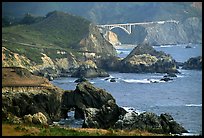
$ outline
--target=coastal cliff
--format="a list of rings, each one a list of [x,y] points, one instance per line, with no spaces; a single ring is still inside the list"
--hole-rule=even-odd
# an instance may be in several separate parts
[[[27,15],[21,22],[23,25],[12,26],[3,28],[2,57],[3,67],[22,67],[27,69],[37,75],[43,76],[51,80],[65,73],[69,73],[76,69],[81,65],[88,60],[92,60],[102,58],[100,57],[116,56],[116,51],[112,44],[108,42],[100,32],[99,29],[88,21],[80,17],[65,13],[56,11],[54,11],[47,14],[46,17],[42,17],[39,21],[37,17],[31,15]],[[27,23],[28,17],[32,22]],[[56,33],[56,31],[59,32],[61,33]],[[70,24],[70,20],[72,21]]]

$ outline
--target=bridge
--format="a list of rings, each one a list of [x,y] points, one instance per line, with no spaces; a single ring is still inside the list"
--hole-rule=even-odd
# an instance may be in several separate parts
[[[159,24],[170,23],[174,23],[178,24],[179,22],[180,21],[172,20],[168,20],[164,21],[157,21],[149,22],[133,23],[117,24],[110,24],[102,25],[98,25],[96,26],[103,29],[104,28],[108,30],[111,30],[115,28],[119,28],[123,29],[126,33],[131,34],[132,32],[132,26],[137,26],[135,25],[144,26],[142,27],[148,26],[152,24]]]

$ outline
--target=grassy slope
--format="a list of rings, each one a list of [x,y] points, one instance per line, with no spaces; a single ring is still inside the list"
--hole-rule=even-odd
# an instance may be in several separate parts
[[[2,30],[2,37],[3,41],[2,46],[3,46],[14,52],[25,55],[26,56],[31,60],[37,63],[42,63],[41,58],[41,53],[45,53],[53,59],[66,57],[66,55],[58,55],[56,54],[58,50],[69,51],[70,51],[74,54],[77,54],[75,47],[76,47],[80,40],[88,34],[88,30],[90,22],[82,18],[64,13],[60,12],[52,12],[51,14],[42,20],[36,23],[29,25],[19,25],[8,27],[3,27]]]
[[[48,86],[50,85],[48,80],[45,78],[37,76],[32,75],[30,72],[25,69],[19,68],[2,68],[2,86],[42,86],[40,87],[44,86]]]
[[[17,124],[11,124],[3,122],[2,125],[2,136],[171,136],[167,134],[160,134],[150,133],[146,131],[135,130],[129,131],[121,130],[107,129],[102,129],[84,128],[63,128],[55,126],[43,126],[39,125]]]

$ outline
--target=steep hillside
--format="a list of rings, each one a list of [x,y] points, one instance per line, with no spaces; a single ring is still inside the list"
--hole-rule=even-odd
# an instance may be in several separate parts
[[[2,28],[2,48],[2,55],[3,67],[8,67],[13,66],[24,67],[28,69],[33,72],[41,73],[43,72],[44,76],[46,72],[49,74],[58,74],[63,71],[67,72],[69,68],[73,68],[78,67],[81,62],[85,61],[87,53],[93,52],[96,55],[106,56],[107,55],[116,55],[116,51],[111,44],[107,41],[96,27],[87,20],[77,16],[57,11],[48,13],[45,17],[38,17],[31,15],[27,14],[23,20],[16,25]],[[81,43],[85,40],[86,43]]]

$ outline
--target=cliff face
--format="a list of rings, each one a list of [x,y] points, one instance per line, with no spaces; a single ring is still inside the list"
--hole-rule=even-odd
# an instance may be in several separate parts
[[[25,115],[32,114],[32,115],[39,112],[42,112],[46,117],[50,123],[55,120],[59,120],[61,116],[61,99],[63,92],[61,89],[51,84],[47,79],[37,76],[31,74],[28,70],[22,68],[18,68],[14,67],[16,68],[3,68],[2,71],[2,113],[3,115],[2,120],[7,119],[8,115],[11,114],[21,118]]]
[[[165,24],[155,24],[147,26],[138,26],[132,27],[132,32],[129,36],[124,32],[117,30],[116,34],[118,35],[119,40],[123,43],[137,44],[142,43],[148,43],[152,45],[172,44],[194,43],[202,43],[202,19],[201,19],[197,17],[191,17],[179,22],[178,24],[169,22],[163,23]]]
[[[31,15],[28,15],[35,21],[28,24],[25,23],[20,25],[5,27],[2,28],[2,41],[3,39],[2,48],[2,57],[3,67],[23,67],[34,73],[34,74],[43,76],[48,78],[51,80],[55,77],[59,76],[62,73],[66,73],[70,71],[70,69],[77,68],[85,61],[88,59],[97,59],[101,57],[116,56],[116,51],[112,44],[108,42],[100,32],[98,28],[85,19],[66,13],[55,11],[48,13],[44,18],[42,16],[40,20],[36,20],[37,18]]]
[[[67,53],[67,58],[59,58],[53,59],[45,54],[43,52],[41,55],[42,63],[40,64],[38,64],[33,61],[32,61],[25,56],[11,51],[4,47],[2,47],[2,67],[22,67],[27,69],[32,72],[40,72],[47,69],[51,70],[51,72],[47,71],[46,71],[43,73],[42,74],[46,77],[47,77],[44,73],[55,75],[52,77],[55,77],[61,73],[63,71],[65,71],[72,67],[76,67],[78,66],[78,62],[76,61],[76,57],[70,52],[71,53]]]
[[[93,26],[95,25],[90,24],[89,28],[89,32],[88,36],[81,40],[80,43],[80,51],[86,52],[90,52],[102,55],[109,56],[116,56],[116,50],[111,43],[106,40],[103,36],[98,28],[99,27]]]
[[[189,43],[202,43],[202,22],[199,18],[195,17],[191,17],[182,22],[181,22],[178,24],[170,23],[166,23],[162,25],[156,25],[153,27],[148,27],[146,28],[147,34],[144,39],[144,42],[148,42],[151,44],[161,45],[162,44],[170,44]]]
[[[111,31],[108,31],[104,36],[106,39],[107,40],[113,45],[115,46],[116,45],[120,45],[121,43],[118,39],[117,34]]]

